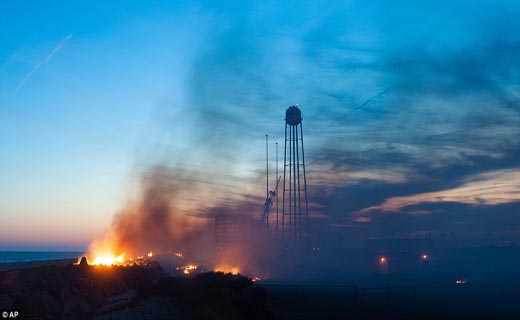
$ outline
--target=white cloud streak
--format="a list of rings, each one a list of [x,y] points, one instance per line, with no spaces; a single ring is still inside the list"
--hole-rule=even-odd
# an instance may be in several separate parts
[[[56,46],[51,53],[50,53],[33,68],[24,78],[11,93],[11,95],[13,95],[17,93],[27,82],[37,71],[52,59],[55,54],[61,50],[66,43],[68,41],[72,38],[72,34],[69,34],[59,42]]]
[[[429,203],[440,203],[453,202],[478,206],[479,205],[498,205],[520,201],[520,168],[508,169],[491,171],[475,175],[465,180],[461,186],[445,190],[414,195],[389,198],[379,205],[366,208],[358,212],[360,214],[370,213],[375,211],[384,212],[400,212],[403,208],[418,204]]]

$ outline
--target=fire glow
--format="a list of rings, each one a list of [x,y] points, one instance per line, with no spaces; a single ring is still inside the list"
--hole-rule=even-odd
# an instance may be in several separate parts
[[[240,269],[238,267],[234,266],[235,267],[224,265],[220,265],[216,267],[215,267],[214,271],[217,272],[230,273],[233,275],[237,275],[240,273]]]
[[[84,255],[90,265],[124,266],[140,265],[145,266],[151,264],[152,259],[164,264],[166,269],[189,275],[209,270],[233,274],[256,275],[267,277],[258,269],[257,242],[251,240],[263,235],[257,228],[247,225],[238,226],[231,245],[220,251],[214,256],[213,248],[214,240],[208,231],[214,229],[208,220],[187,215],[183,200],[185,196],[191,196],[192,189],[186,188],[184,176],[171,167],[159,164],[144,171],[141,176],[139,189],[113,217],[111,225],[104,236],[93,241]]]
[[[123,264],[125,261],[125,253],[116,256],[111,253],[106,253],[104,254],[96,257],[92,260],[91,264],[96,265],[102,265],[106,266],[119,265]]]
[[[191,272],[198,269],[198,266],[196,265],[191,264],[181,267],[177,267],[176,270],[182,270],[185,275],[189,275],[190,273]]]
[[[153,256],[153,252],[150,250],[145,256],[141,256],[133,257],[123,250],[117,250],[118,246],[113,245],[108,242],[97,242],[93,243],[88,251],[85,255],[89,264],[91,265],[108,266],[121,266],[134,265],[147,264]]]

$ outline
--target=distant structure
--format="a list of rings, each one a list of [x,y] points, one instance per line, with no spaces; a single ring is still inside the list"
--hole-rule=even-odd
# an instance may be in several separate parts
[[[215,242],[217,246],[224,247],[230,244],[239,242],[243,232],[242,231],[249,227],[253,225],[253,221],[251,215],[242,215],[230,213],[221,213],[214,216],[214,228]]]
[[[270,211],[275,201],[278,197],[277,196],[280,179],[277,179],[276,186],[275,184],[275,189],[267,192],[267,196],[261,211],[260,220],[261,224],[265,229],[266,234],[268,239],[272,238],[273,231],[270,227]],[[275,228],[274,233],[278,230]],[[278,227],[278,224],[275,225]]]
[[[233,225],[234,227],[234,217],[231,215],[214,215],[214,223],[215,231],[214,229],[215,239],[215,244],[220,245],[227,244],[231,238],[230,233],[234,230]]]
[[[276,142],[276,182],[274,190],[269,190],[269,155],[268,140],[268,136],[266,133],[266,198],[260,214],[260,224],[265,230],[268,239],[270,239],[273,234],[277,237],[278,229],[278,188],[280,181],[280,177],[278,177],[278,157],[277,150],[278,145]],[[273,205],[276,200],[276,227],[273,231],[270,226],[272,218],[270,216],[270,212]]]
[[[309,217],[306,178],[301,110],[296,106],[291,106],[286,110],[285,117],[285,146],[284,159],[283,182],[282,213],[282,221],[280,230],[281,234],[281,239],[288,245],[300,246],[301,247],[309,244]]]

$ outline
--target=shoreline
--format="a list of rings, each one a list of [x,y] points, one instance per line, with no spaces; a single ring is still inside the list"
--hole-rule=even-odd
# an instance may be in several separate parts
[[[47,266],[63,266],[78,262],[77,258],[68,258],[66,259],[54,259],[26,261],[16,262],[0,262],[0,273],[13,270],[17,270],[28,269]]]

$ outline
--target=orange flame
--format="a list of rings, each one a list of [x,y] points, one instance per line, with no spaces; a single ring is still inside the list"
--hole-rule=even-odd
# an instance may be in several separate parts
[[[100,265],[109,266],[118,264],[119,265],[123,264],[125,262],[124,257],[125,259],[125,253],[118,255],[117,256],[109,252],[106,253],[101,255],[94,258],[90,264],[95,265]]]
[[[101,265],[105,266],[122,265],[129,265],[137,263],[137,264],[146,262],[145,257],[141,256],[131,256],[130,253],[123,250],[118,246],[114,245],[112,241],[104,240],[106,241],[93,242],[90,247],[88,251],[85,255],[90,265]],[[149,251],[147,255],[148,259],[153,256],[153,252]]]
[[[217,266],[214,269],[214,271],[219,272],[230,273],[234,275],[238,275],[240,273],[240,269],[239,267],[222,264]]]
[[[183,270],[183,273],[187,275],[190,274],[191,271],[199,269],[197,265],[190,264],[182,267],[177,267],[176,270]]]

